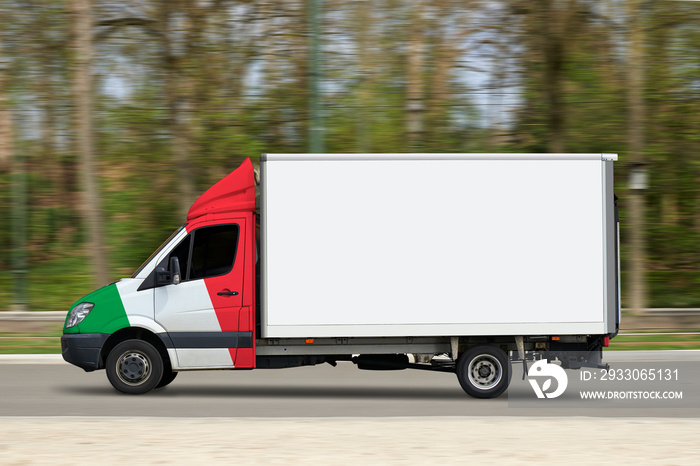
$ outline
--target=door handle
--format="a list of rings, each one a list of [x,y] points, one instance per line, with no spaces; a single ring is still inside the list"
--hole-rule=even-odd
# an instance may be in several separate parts
[[[217,293],[218,296],[234,296],[239,294],[238,292],[234,291],[222,291]]]

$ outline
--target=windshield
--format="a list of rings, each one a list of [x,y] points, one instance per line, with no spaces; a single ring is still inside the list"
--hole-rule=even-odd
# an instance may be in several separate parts
[[[163,250],[164,247],[169,244],[172,239],[182,230],[184,229],[187,224],[181,226],[166,239],[142,264],[132,275],[131,278],[136,278],[137,276],[150,261]]]

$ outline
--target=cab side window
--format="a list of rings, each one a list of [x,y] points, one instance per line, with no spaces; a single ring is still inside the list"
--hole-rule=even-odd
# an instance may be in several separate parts
[[[169,255],[160,262],[139,287],[138,292],[169,284],[165,282],[159,282],[158,273],[167,271],[173,272],[170,268],[171,258],[178,257],[179,266],[182,282],[224,275],[228,274],[233,268],[239,239],[239,226],[234,224],[203,227],[190,233],[173,249]]]
[[[239,234],[238,224],[220,225],[209,227],[205,227],[195,231],[192,243],[192,250],[188,267],[187,279],[192,280],[224,275],[232,270],[235,259]]]

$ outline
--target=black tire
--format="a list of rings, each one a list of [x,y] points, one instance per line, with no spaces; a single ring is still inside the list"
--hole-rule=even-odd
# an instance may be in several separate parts
[[[110,352],[107,358],[105,367],[108,379],[115,389],[126,394],[144,394],[155,388],[163,377],[164,367],[162,356],[154,346],[143,340],[132,339],[117,344]]]
[[[508,387],[511,376],[511,368],[507,354],[498,347],[482,345],[470,348],[458,358],[456,371],[459,382],[464,391],[469,395],[476,398],[494,398],[500,396]]]
[[[165,370],[161,378],[160,382],[156,385],[156,389],[164,387],[171,383],[176,377],[179,373],[171,370],[169,371]]]

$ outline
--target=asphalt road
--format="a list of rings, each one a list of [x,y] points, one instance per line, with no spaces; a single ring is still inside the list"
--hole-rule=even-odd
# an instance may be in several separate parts
[[[682,368],[680,381],[670,388],[684,390],[682,403],[666,403],[661,405],[638,403],[633,407],[622,402],[592,408],[588,405],[555,405],[549,401],[532,407],[513,406],[515,398],[529,388],[521,378],[521,365],[514,365],[513,381],[506,395],[490,400],[479,400],[468,397],[461,389],[454,374],[411,370],[395,371],[360,371],[352,363],[340,363],[336,368],[328,365],[276,370],[182,372],[170,386],[141,396],[128,396],[116,392],[107,381],[104,371],[89,373],[63,362],[35,363],[0,359],[0,416],[114,416],[161,417],[262,417],[267,418],[344,417],[499,416],[560,416],[700,418],[700,352],[623,352],[615,354],[609,353],[607,359],[615,367],[616,361],[632,361],[644,364],[647,360]]]

